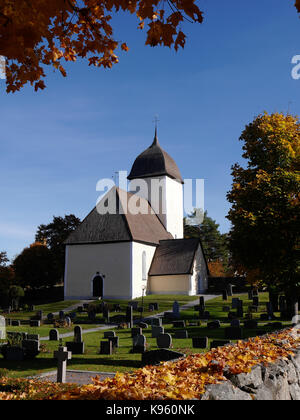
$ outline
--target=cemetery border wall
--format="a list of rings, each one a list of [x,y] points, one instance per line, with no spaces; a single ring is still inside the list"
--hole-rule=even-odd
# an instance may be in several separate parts
[[[210,385],[206,388],[206,391],[200,400],[276,400],[280,401],[285,400],[295,400],[300,401],[300,347],[294,351],[294,356],[289,356],[288,360],[279,360],[275,363],[267,366],[261,365],[254,366],[250,373],[243,373],[236,375],[225,375],[228,380],[218,384]],[[300,328],[296,326],[295,330]]]

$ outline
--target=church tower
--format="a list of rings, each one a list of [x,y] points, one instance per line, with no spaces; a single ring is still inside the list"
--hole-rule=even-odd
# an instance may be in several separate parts
[[[180,239],[184,237],[183,228],[183,181],[177,165],[170,155],[162,149],[159,143],[157,135],[157,129],[155,129],[155,136],[152,145],[137,157],[133,165],[128,178],[131,182],[130,191],[134,192],[147,199],[167,231],[176,239]],[[144,180],[147,185],[147,191],[143,188],[139,189],[139,180]]]

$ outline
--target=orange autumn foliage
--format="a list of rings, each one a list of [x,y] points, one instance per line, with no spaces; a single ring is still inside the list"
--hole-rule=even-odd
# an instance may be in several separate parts
[[[236,374],[250,372],[252,367],[259,364],[267,365],[275,362],[279,359],[286,360],[300,345],[300,338],[294,330],[286,330],[261,337],[252,338],[247,341],[240,341],[235,345],[217,348],[205,354],[194,354],[174,362],[165,362],[157,366],[147,366],[132,373],[118,374],[113,378],[102,381],[96,378],[93,384],[81,386],[53,384],[21,379],[15,380],[4,378],[0,379],[0,400],[10,400],[31,399],[40,400],[44,399],[59,400],[175,400],[201,399],[207,385],[227,380],[224,375],[225,368],[228,374]],[[13,391],[1,392],[2,387],[14,389]]]
[[[127,43],[116,40],[111,22],[114,13],[122,11],[137,15],[138,28],[142,30],[146,22],[148,28],[146,39],[146,45],[155,46],[159,45],[174,47],[176,51],[185,45],[185,35],[180,29],[180,25],[185,19],[194,22],[203,22],[203,16],[196,4],[196,0],[79,0],[0,0],[0,55],[6,58],[7,92],[14,92],[20,90],[28,81],[36,90],[45,88],[44,80],[45,76],[44,67],[50,65],[59,70],[62,75],[67,76],[62,61],[76,61],[79,57],[87,60],[89,64],[98,67],[110,68],[119,61],[115,51],[120,46],[123,51],[128,51]]]

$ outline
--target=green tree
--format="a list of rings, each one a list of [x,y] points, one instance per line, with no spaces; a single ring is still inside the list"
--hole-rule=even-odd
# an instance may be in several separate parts
[[[202,243],[205,255],[208,262],[213,262],[222,261],[225,267],[228,263],[229,255],[227,245],[227,234],[221,234],[219,230],[219,224],[214,220],[208,216],[207,212],[204,213],[203,222],[199,224],[196,218],[196,209],[192,214],[185,218],[184,225],[184,234],[185,238],[200,238]]]
[[[9,288],[9,296],[11,305],[14,309],[18,309],[19,307],[20,299],[25,296],[25,293],[23,288],[19,286],[14,285]]]
[[[20,285],[24,288],[29,287],[33,289],[38,289],[44,287],[50,287],[55,285],[60,281],[60,277],[56,267],[53,255],[46,245],[39,243],[34,243],[29,247],[24,249],[20,255],[14,260],[13,265],[18,283]]]
[[[64,275],[65,259],[65,248],[64,243],[72,231],[73,231],[80,225],[81,221],[75,215],[71,214],[64,217],[53,217],[53,221],[47,225],[40,225],[37,230],[36,237],[36,241],[47,245],[53,256],[55,266],[58,273],[62,279]]]
[[[245,271],[256,272],[258,277],[273,290],[284,291],[286,295],[295,301],[300,294],[299,261],[299,236],[300,160],[300,123],[297,117],[277,113],[271,114],[265,113],[256,118],[253,122],[246,127],[240,138],[243,143],[243,158],[247,160],[248,165],[245,169],[236,163],[232,168],[233,183],[232,188],[227,197],[232,206],[227,217],[232,223],[229,244],[236,267]]]
[[[0,301],[2,305],[7,304],[8,302],[9,289],[10,287],[13,283],[15,279],[15,276],[14,271],[12,267],[8,265],[9,260],[6,252],[0,252]]]

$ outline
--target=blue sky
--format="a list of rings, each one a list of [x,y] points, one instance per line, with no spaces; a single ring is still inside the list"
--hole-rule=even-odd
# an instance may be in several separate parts
[[[0,80],[1,131],[0,136],[0,250],[6,250],[11,258],[33,241],[38,224],[49,222],[53,216],[73,213],[82,219],[91,209],[97,200],[96,183],[101,178],[111,178],[116,170],[130,170],[135,157],[152,143],[154,129],[153,120],[155,114],[159,115],[159,139],[162,146],[176,161],[184,178],[205,178],[205,206],[210,216],[217,220],[223,233],[231,227],[225,217],[229,208],[225,195],[231,185],[230,167],[236,162],[242,163],[239,137],[245,125],[264,110],[298,113],[300,82],[291,78],[292,56],[300,54],[300,23],[293,0],[254,0],[250,3],[238,0],[204,0],[198,2],[206,14],[203,25],[185,23],[183,30],[188,34],[186,49],[176,53],[168,48],[152,48],[144,46],[145,34],[137,29],[137,20],[130,16],[121,14],[114,19],[116,36],[130,47],[129,53],[120,53],[120,62],[111,70],[94,69],[81,62],[67,66],[68,79],[62,78],[59,73],[48,71],[47,90],[35,94],[30,86],[15,94],[6,95],[4,81]]]

